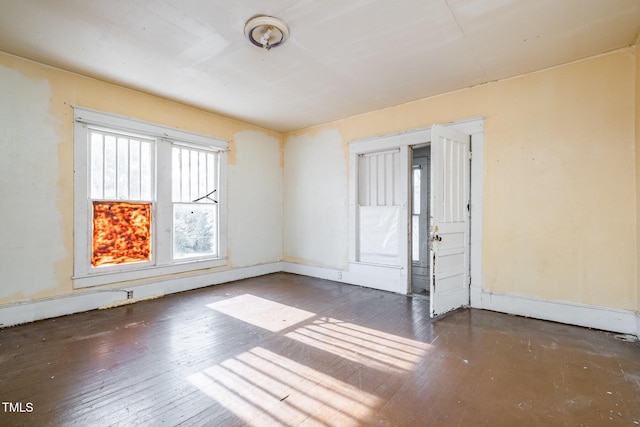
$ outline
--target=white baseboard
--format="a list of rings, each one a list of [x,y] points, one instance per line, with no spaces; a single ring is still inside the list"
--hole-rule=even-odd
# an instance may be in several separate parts
[[[313,266],[289,262],[282,262],[282,272],[297,274],[312,277],[342,282],[343,280],[343,272],[339,270]]]
[[[365,269],[360,263],[349,263],[349,270],[341,270],[295,263],[289,262],[283,262],[283,271],[289,273],[324,279],[391,292],[406,294],[406,289],[401,289],[393,285],[399,282],[398,276],[403,274],[403,270],[395,267],[377,266],[368,265]],[[372,269],[375,273],[371,273]]]
[[[150,281],[146,283],[114,288],[93,290],[81,293],[20,303],[12,304],[0,307],[0,327],[4,327],[91,310],[120,304],[127,301],[126,290],[133,291],[133,300],[138,300],[170,294],[257,276],[283,271],[282,263],[278,262],[246,267],[234,268],[190,276]]]
[[[471,286],[470,287],[470,306],[474,308],[480,308],[481,306],[482,296],[482,292],[483,292],[481,288],[477,286],[472,282]]]
[[[156,280],[137,285],[91,291],[72,295],[7,305],[0,308],[0,327],[4,327],[116,305],[126,301],[126,290],[132,291],[134,299],[138,300],[180,292],[233,281],[279,272],[285,272],[363,286],[362,278],[347,271],[287,262],[276,262],[254,266],[226,269],[205,274],[161,280]],[[633,334],[640,338],[640,313],[628,310],[621,310],[560,301],[544,300],[528,296],[494,293],[471,287],[471,307],[586,327],[621,333]],[[369,286],[378,289],[396,291]]]
[[[539,319],[621,333],[639,335],[640,316],[631,310],[623,310],[562,301],[545,300],[528,296],[488,292],[483,290],[479,296],[472,299],[472,307]]]
[[[637,335],[640,339],[640,314],[629,310],[622,310],[561,301],[543,300],[535,297],[487,292],[477,287],[471,286],[470,292],[471,307],[569,324],[614,332]],[[331,280],[395,292],[398,291],[370,284],[368,280],[363,285],[364,278],[355,272],[351,272],[287,262],[283,262],[283,271],[313,277]]]

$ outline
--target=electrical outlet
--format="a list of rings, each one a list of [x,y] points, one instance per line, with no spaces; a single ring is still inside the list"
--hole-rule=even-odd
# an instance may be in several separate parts
[[[132,299],[133,297],[133,291],[129,290],[125,291],[127,292],[127,299]]]

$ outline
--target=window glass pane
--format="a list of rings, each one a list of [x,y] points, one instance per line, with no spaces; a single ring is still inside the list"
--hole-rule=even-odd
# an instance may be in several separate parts
[[[412,262],[420,262],[420,255],[419,251],[420,245],[420,240],[419,219],[419,215],[413,215],[412,218]]]
[[[105,135],[104,144],[104,199],[116,199],[116,194],[116,137],[109,135]]]
[[[190,195],[189,197],[190,201],[194,201],[200,197],[199,193],[198,178],[198,152],[194,150],[191,150],[190,155]]]
[[[420,203],[421,205],[421,168],[417,167],[413,169],[413,191],[412,210],[414,215],[419,215],[421,208]]]
[[[92,257],[91,262],[94,267],[121,264],[150,261],[151,253],[151,203],[110,202],[93,202],[93,223],[92,246]]]
[[[123,200],[129,198],[129,147],[128,139],[126,138],[119,137],[117,144],[117,198]]]
[[[141,142],[141,159],[140,163],[141,173],[141,200],[152,200],[152,162],[152,146],[150,142]]]
[[[151,201],[153,197],[153,178],[152,174],[153,150],[153,140],[130,139],[128,136],[94,130],[91,131],[90,152],[90,198],[95,199],[114,199],[134,201],[143,200]]]
[[[216,171],[217,164],[216,163],[217,156],[211,153],[207,153],[207,189],[208,189],[207,193],[213,191],[216,187],[217,178]],[[217,201],[217,196],[213,198]]]
[[[91,129],[89,150],[90,158],[90,198],[95,200],[92,205],[91,242],[91,266],[96,267],[111,265],[151,261],[151,203],[134,203],[144,198],[150,201],[152,197],[152,161],[152,140],[131,139],[126,135]],[[115,203],[114,199],[121,199]]]
[[[91,179],[90,192],[90,197],[96,199],[103,198],[103,178],[104,174],[103,165],[104,160],[103,155],[103,138],[101,134],[91,133],[91,139],[90,152],[91,164],[90,175]]]
[[[213,256],[217,256],[217,205],[210,203],[201,204],[191,203],[174,204],[174,224],[173,255],[175,259],[179,259],[192,257]]]
[[[181,176],[180,149],[174,146],[172,149],[172,201],[177,202],[181,201]]]
[[[217,181],[215,163],[218,155],[204,150],[173,147],[172,152],[172,198],[174,202],[173,231],[173,259],[180,259],[194,257],[217,256],[218,252],[217,244],[218,234],[218,213],[215,195]]]
[[[136,140],[130,140],[129,147],[129,192],[131,200],[140,200],[140,183],[141,185],[140,176],[140,141]]]
[[[181,194],[180,201],[185,202],[189,202],[190,190],[190,184],[189,161],[189,150],[183,148],[180,153],[181,159],[181,171],[182,169],[181,178]]]
[[[172,200],[175,202],[192,203],[196,202],[201,203],[216,203],[216,194],[218,178],[217,175],[217,154],[201,150],[174,147],[172,151]]]
[[[207,188],[207,169],[206,152],[199,152],[198,155],[199,156],[198,161],[198,192],[199,196],[197,197],[202,197],[208,193]]]

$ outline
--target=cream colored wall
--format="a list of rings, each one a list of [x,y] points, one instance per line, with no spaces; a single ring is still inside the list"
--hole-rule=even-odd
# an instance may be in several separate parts
[[[348,232],[348,181],[343,139],[335,129],[329,129],[320,132],[291,137],[287,139],[284,151],[284,257],[286,261],[343,270],[347,268],[348,246],[345,237]]]
[[[312,147],[297,149],[297,156],[289,156],[289,147],[301,139],[313,139],[327,132],[340,135],[343,153],[335,153],[335,163],[340,169],[347,168],[347,143],[352,140],[482,116],[486,117],[485,127],[483,229],[483,283],[485,290],[623,309],[635,309],[637,305],[636,196],[634,118],[636,49],[628,48],[609,54],[548,70],[417,101],[285,135],[285,183],[305,179],[305,168],[296,168],[295,162],[312,154]],[[284,241],[284,258],[321,265],[325,256],[319,254],[307,259],[296,248],[305,237],[301,234],[287,234]],[[332,222],[316,222],[314,233],[329,236],[324,244],[328,248],[348,243],[348,232],[331,230]],[[312,207],[311,202],[302,207],[289,202],[285,196],[285,217],[292,211],[303,211]],[[333,216],[346,216],[346,207],[340,204]],[[331,266],[339,267],[347,263],[344,257],[341,262],[332,261]],[[323,177],[318,177],[315,187],[323,186]],[[333,170],[326,169],[325,178],[333,177]]]
[[[229,208],[228,212],[229,220],[228,232],[229,238],[228,252],[234,266],[243,266],[278,261],[282,258],[283,177],[281,165],[281,137],[271,136],[257,130],[247,130],[235,134],[235,158],[233,164],[229,165],[228,175],[229,179],[228,194]]]
[[[73,293],[71,278],[73,269],[73,104],[230,140],[229,167],[229,188],[234,192],[229,197],[229,249],[231,266],[242,266],[281,260],[282,242],[282,198],[281,135],[217,115],[103,82],[44,66],[15,57],[0,53],[0,169],[0,201],[0,304],[36,299]],[[247,225],[258,237],[251,240],[238,231]],[[255,161],[254,153],[265,161]],[[262,203],[264,199],[274,203]]]
[[[486,290],[624,309],[640,308],[638,277],[640,233],[636,230],[640,181],[636,174],[640,121],[637,48],[631,48],[557,68],[402,105],[286,135],[284,141],[279,134],[145,94],[0,54],[0,147],[2,151],[0,187],[0,234],[0,304],[74,293],[71,283],[73,234],[73,176],[72,105],[84,106],[231,140],[229,171],[229,250],[234,267],[278,260],[283,247],[285,260],[344,269],[347,262],[347,145],[348,141],[480,116],[485,116],[483,284]],[[261,217],[250,232],[263,232],[254,242],[242,230],[243,224]],[[254,150],[265,156],[267,162],[255,162]],[[261,249],[243,249],[257,243]],[[265,176],[263,183],[251,178]]]

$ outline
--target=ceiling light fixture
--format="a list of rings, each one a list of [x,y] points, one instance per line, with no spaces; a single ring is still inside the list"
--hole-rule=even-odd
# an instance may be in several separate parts
[[[278,46],[285,42],[289,36],[289,30],[285,23],[278,19],[273,17],[260,15],[250,19],[245,25],[244,30],[245,35],[251,43],[259,47],[269,50],[274,47]]]

